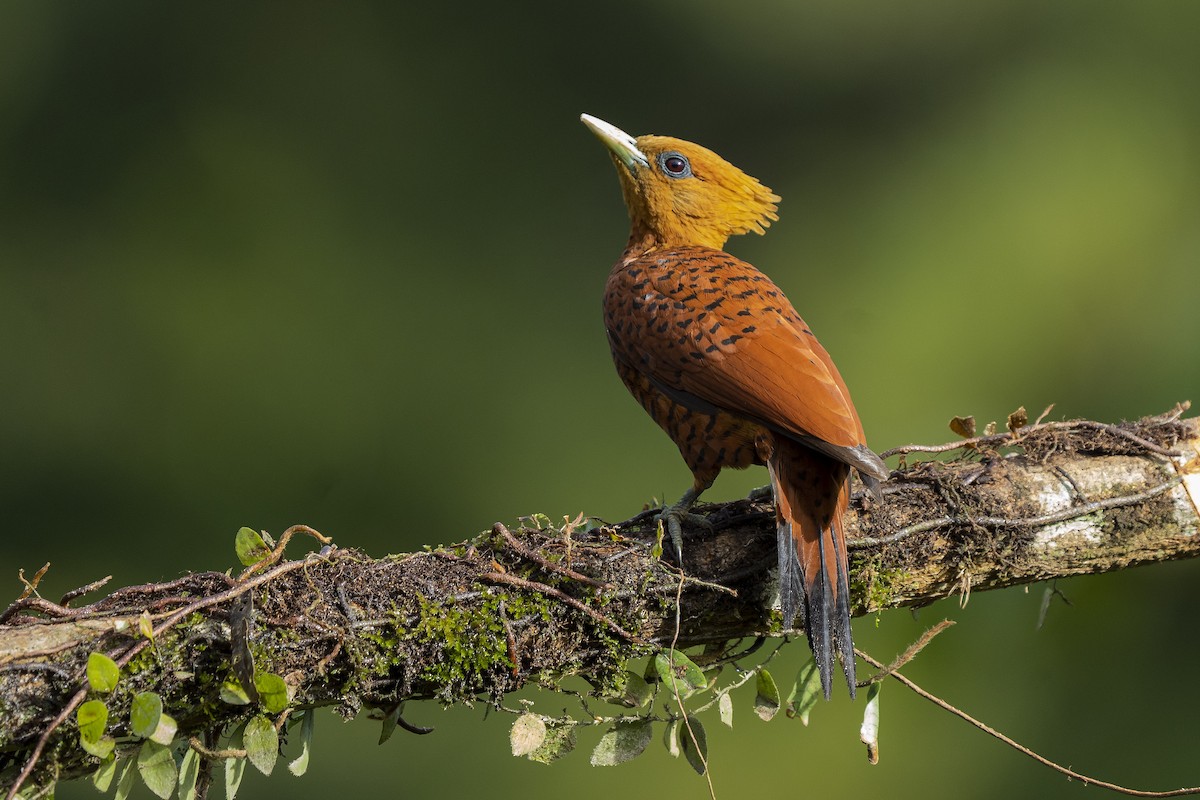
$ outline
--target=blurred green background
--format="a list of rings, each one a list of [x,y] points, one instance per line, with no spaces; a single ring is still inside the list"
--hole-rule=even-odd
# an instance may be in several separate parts
[[[299,521],[376,555],[457,540],[520,514],[628,516],[652,496],[675,498],[691,481],[673,446],[626,394],[611,366],[598,312],[604,280],[627,235],[613,166],[577,116],[586,110],[632,132],[680,135],[713,148],[782,194],[781,219],[765,236],[733,240],[729,248],[774,276],[838,360],[877,451],[912,440],[946,441],[952,414],[1000,420],[1017,407],[1111,420],[1162,412],[1200,387],[1200,47],[1200,4],[1181,2],[772,2],[442,3],[73,3],[8,2],[0,12],[0,516],[6,527],[0,571],[9,598],[19,593],[15,570],[54,562],[42,590],[49,597],[108,573],[116,586],[233,565],[232,535],[242,524],[277,532]],[[1199,783],[1193,589],[1200,565],[1183,563],[1059,583],[1074,605],[1054,604],[1044,629],[1035,631],[1041,586],[856,622],[859,644],[886,660],[943,615],[960,621],[907,669],[911,677],[1047,755],[1104,778],[1154,789]],[[717,796],[1081,797],[1085,792],[891,684],[882,695],[882,764],[868,768],[856,736],[862,701],[821,705],[810,726],[751,718],[752,690],[740,694],[735,730],[708,723]],[[586,759],[600,732],[584,731],[579,752],[550,768],[509,757],[506,717],[425,704],[406,715],[438,732],[374,746],[377,724],[323,719],[308,777],[248,778],[242,796],[442,796],[703,797],[705,783],[658,747],[623,768],[591,769]],[[757,471],[723,476],[710,496],[737,497],[766,478]],[[775,670],[785,682],[807,653],[797,644]],[[94,796],[82,783],[60,797]]]

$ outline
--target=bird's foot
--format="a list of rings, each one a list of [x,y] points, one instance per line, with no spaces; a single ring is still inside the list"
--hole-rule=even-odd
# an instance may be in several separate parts
[[[674,546],[679,565],[683,565],[682,540],[683,542],[682,529],[684,522],[689,526],[700,527],[711,533],[714,529],[711,523],[705,516],[689,512],[690,504],[679,503],[663,509],[658,516],[659,520]]]
[[[769,484],[764,486],[755,488],[750,491],[747,498],[752,501],[763,501],[773,499],[773,487]]]

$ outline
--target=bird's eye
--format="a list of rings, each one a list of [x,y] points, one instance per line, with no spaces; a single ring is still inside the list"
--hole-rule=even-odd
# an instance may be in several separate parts
[[[673,178],[686,178],[692,175],[690,164],[685,156],[677,152],[668,152],[660,155],[658,160],[661,168],[664,173]]]

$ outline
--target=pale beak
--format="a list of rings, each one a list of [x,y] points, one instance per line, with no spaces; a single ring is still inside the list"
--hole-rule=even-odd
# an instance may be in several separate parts
[[[581,114],[581,120],[609,149],[626,167],[632,171],[636,165],[645,168],[649,167],[649,161],[645,154],[638,149],[635,138],[616,127],[600,119],[587,114]]]

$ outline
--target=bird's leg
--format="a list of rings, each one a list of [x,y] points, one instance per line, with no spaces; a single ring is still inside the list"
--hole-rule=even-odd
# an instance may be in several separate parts
[[[774,450],[774,446],[771,437],[761,433],[755,440],[755,448],[761,464],[769,464]],[[774,500],[773,484],[769,483],[764,486],[752,489],[748,495],[749,500],[753,501]]]
[[[692,488],[687,491],[679,501],[672,505],[663,509],[659,516],[667,531],[675,548],[680,567],[683,563],[682,546],[682,524],[685,520],[690,524],[703,526],[711,530],[712,526],[704,516],[689,513],[690,508],[704,491],[712,485],[713,480],[697,477]]]

